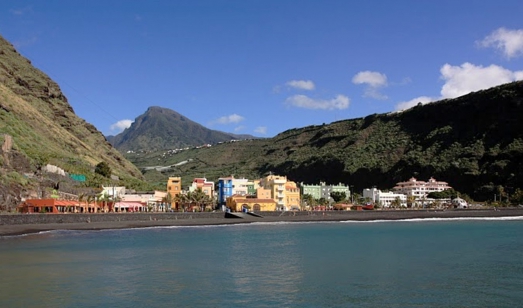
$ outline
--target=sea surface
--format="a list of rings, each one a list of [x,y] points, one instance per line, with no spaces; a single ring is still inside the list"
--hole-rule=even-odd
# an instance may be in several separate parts
[[[22,236],[0,237],[0,307],[523,307],[523,216],[518,218],[429,220],[315,223],[257,223],[246,225],[154,228],[93,231],[56,231]]]

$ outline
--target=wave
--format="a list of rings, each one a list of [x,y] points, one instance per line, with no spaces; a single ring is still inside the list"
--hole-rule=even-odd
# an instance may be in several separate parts
[[[386,220],[382,219],[363,221],[349,220],[339,221],[345,223],[371,223],[394,222],[423,222],[446,221],[469,221],[473,220],[480,221],[506,221],[523,220],[523,216],[504,216],[500,217],[459,217],[437,218],[416,218],[404,219]]]

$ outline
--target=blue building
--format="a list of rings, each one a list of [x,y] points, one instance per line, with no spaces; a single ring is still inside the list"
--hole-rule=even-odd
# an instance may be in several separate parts
[[[233,186],[234,188],[233,182],[234,178],[231,176],[232,177],[220,178],[218,180],[218,190],[217,188],[218,196],[218,204],[223,207],[225,206],[227,198],[232,196],[233,194]]]

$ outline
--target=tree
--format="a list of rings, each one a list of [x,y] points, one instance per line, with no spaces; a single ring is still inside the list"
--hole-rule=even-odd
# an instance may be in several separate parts
[[[86,198],[87,197],[86,194],[82,193],[79,195],[78,196],[78,206],[81,207],[83,202]],[[73,211],[74,213],[74,210]]]
[[[110,177],[112,173],[111,169],[107,163],[103,161],[99,163],[98,163],[95,168],[95,173],[100,175],[106,178],[108,178]]]
[[[341,192],[335,191],[330,193],[330,197],[337,203],[343,200],[346,200],[347,197],[345,192]]]
[[[96,201],[96,197],[94,195],[90,194],[87,197],[86,201],[87,203],[87,208],[89,208],[90,204],[94,201]]]
[[[430,192],[427,196],[427,198],[438,199],[453,199],[457,197],[458,196],[458,192],[457,192],[453,189],[447,189],[440,192]]]
[[[183,209],[185,212],[187,202],[189,202],[189,198],[186,194],[180,193],[176,195],[175,195],[174,199],[175,207],[176,210]]]
[[[407,207],[412,208],[416,203],[416,199],[417,197],[413,195],[408,195],[407,198]]]
[[[401,206],[401,199],[398,197],[396,197],[391,203],[391,207],[396,208],[402,207]]]
[[[98,201],[101,201],[103,205],[103,207],[101,208],[98,206],[96,210],[96,211],[105,212],[107,206],[107,202],[111,200],[110,196],[106,193],[100,193],[98,196]]]
[[[361,195],[355,192],[352,194],[353,198],[353,203],[356,204],[361,204]]]
[[[328,204],[328,200],[326,198],[322,197],[321,198],[317,200],[317,203],[320,205],[324,206]]]
[[[523,202],[523,190],[517,188],[513,194],[510,197],[511,202],[519,204],[522,204]]]
[[[310,194],[304,194],[302,197],[302,203],[304,203],[306,208],[312,209],[314,205],[315,201],[312,195]]]
[[[172,203],[174,199],[171,194],[172,193],[168,192],[165,197],[162,198],[162,202],[164,209],[165,210],[168,205],[169,207],[169,209],[172,205]]]
[[[191,193],[192,192],[189,192],[191,199],[192,202],[200,208],[200,211],[204,211],[205,206],[209,203],[210,203],[210,197],[205,194],[201,188],[197,188],[196,190]]]

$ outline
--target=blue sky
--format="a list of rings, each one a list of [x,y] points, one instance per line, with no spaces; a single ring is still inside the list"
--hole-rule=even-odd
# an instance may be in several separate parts
[[[232,133],[271,137],[288,129],[401,110],[413,105],[461,95],[507,82],[523,79],[523,1],[400,1],[241,0],[233,1],[211,0],[172,1],[62,0],[32,1],[0,1],[0,34],[16,46],[18,51],[59,84],[76,113],[107,135],[118,133],[151,106],[160,106],[172,109],[209,128]]]

